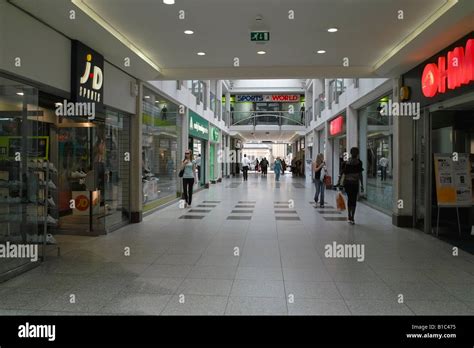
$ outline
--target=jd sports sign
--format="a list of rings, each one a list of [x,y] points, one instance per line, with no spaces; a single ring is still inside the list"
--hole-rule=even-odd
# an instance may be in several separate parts
[[[71,98],[73,102],[94,102],[97,110],[103,108],[103,93],[104,71],[104,60],[103,56],[80,42],[75,40],[72,41],[71,89]]]

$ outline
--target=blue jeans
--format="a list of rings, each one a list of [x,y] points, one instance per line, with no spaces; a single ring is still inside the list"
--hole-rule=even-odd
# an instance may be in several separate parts
[[[320,203],[320,205],[324,205],[324,195],[325,189],[323,180],[317,179],[315,179],[315,183],[316,191],[314,198],[314,199],[316,203],[319,201]],[[318,200],[319,196],[320,196],[320,200]]]
[[[282,170],[278,169],[275,171],[276,181],[279,181],[280,176],[281,172],[281,171]]]

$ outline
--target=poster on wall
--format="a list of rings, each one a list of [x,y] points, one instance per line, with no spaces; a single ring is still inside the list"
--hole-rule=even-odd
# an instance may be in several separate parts
[[[472,196],[471,168],[469,154],[463,153],[458,153],[457,158],[452,154],[442,154],[438,153],[434,155],[434,165],[436,184],[436,190],[438,205],[441,206],[471,206],[473,201]]]

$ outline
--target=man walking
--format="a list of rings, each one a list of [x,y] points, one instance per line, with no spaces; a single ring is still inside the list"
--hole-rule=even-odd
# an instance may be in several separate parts
[[[381,181],[386,181],[387,173],[388,159],[386,158],[382,155],[382,156],[379,161],[379,163],[381,170]]]
[[[242,163],[243,165],[243,177],[244,181],[247,181],[248,179],[248,173],[250,162],[250,161],[247,157],[245,153],[244,156]]]

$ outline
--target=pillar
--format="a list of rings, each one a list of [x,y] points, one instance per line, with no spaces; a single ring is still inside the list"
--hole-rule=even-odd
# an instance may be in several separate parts
[[[131,185],[130,196],[130,210],[131,214],[130,218],[130,222],[135,223],[141,222],[143,213],[142,180],[142,116],[143,106],[142,102],[143,90],[143,84],[137,80],[137,83],[139,87],[136,105],[136,114],[131,119],[131,130],[130,139],[131,143],[130,150],[130,181]]]
[[[393,204],[392,223],[399,227],[413,227],[413,194],[414,190],[413,165],[413,122],[418,122],[409,117],[394,117],[393,120],[393,178]],[[393,102],[399,102],[399,92],[401,85],[401,79],[398,78],[393,80]],[[400,209],[397,201],[401,200]]]

